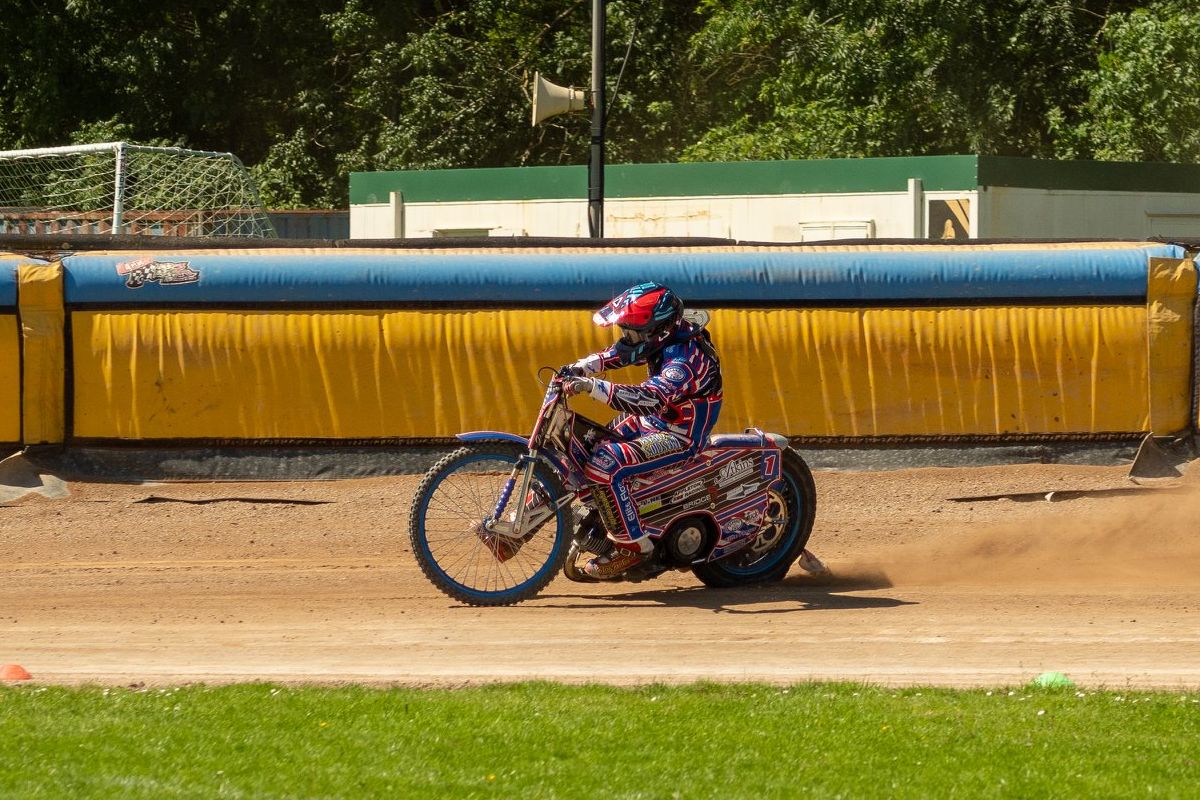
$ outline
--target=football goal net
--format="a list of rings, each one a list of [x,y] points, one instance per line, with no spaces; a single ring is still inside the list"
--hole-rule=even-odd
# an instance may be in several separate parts
[[[233,154],[147,146],[120,142],[0,152],[0,233],[72,235],[77,234],[114,234],[211,237],[275,237],[275,232],[262,206],[257,188],[240,160]]]

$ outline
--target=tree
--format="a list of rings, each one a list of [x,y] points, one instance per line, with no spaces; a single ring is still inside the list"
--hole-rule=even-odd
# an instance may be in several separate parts
[[[277,0],[10,0],[0,34],[0,149],[11,149],[115,139],[233,152],[251,167],[270,207],[344,206],[350,171],[586,163],[590,128],[589,114],[562,115],[530,127],[528,85],[535,70],[557,82],[590,89],[591,0],[315,0],[301,4]],[[977,153],[1030,156],[1200,161],[1199,13],[1191,0],[997,0],[609,0],[606,64],[610,105],[606,136],[608,163]]]
[[[365,8],[384,34],[402,38],[415,29],[421,12],[441,9],[441,2],[390,3],[383,0],[316,0],[301,4],[276,0],[49,0],[38,3],[17,0],[18,7],[0,18],[0,89],[0,148],[60,145],[99,125],[122,129],[136,142],[166,141],[191,148],[234,152],[247,164],[267,163],[259,172],[269,180],[268,199],[290,204],[344,204],[346,177],[338,173],[336,154],[353,146],[340,115],[349,81],[325,20],[350,8]]]
[[[358,147],[341,160],[346,169],[434,168],[581,163],[586,162],[590,119],[585,114],[556,117],[532,129],[528,88],[535,70],[543,72],[549,79],[587,89],[590,82],[591,3],[586,0],[476,0],[433,18],[424,30],[400,43],[377,34],[369,17],[352,20],[357,39],[374,43],[360,57],[350,96],[364,134]],[[609,39],[605,62],[611,103],[606,137],[610,161],[664,159],[681,140],[680,131],[695,129],[695,119],[678,117],[671,102],[678,94],[679,70],[674,69],[699,21],[692,11],[694,0],[610,0],[607,16]]]
[[[706,1],[701,5],[709,20],[693,42],[694,56],[716,88],[706,109],[714,125],[684,153],[687,159],[810,158],[970,153],[1049,156],[1055,145],[1047,119],[1070,117],[1082,94],[1074,80],[1086,65],[1091,41],[1105,16],[1100,3],[1030,0],[981,4],[973,0],[802,0],[788,4],[766,0]]]
[[[1110,160],[1200,163],[1200,39],[1200,11],[1191,3],[1169,0],[1111,17],[1103,30],[1103,47],[1093,68],[1079,78],[1088,93],[1075,126],[1058,119],[1055,129],[1059,134],[1059,154],[1065,157]]]

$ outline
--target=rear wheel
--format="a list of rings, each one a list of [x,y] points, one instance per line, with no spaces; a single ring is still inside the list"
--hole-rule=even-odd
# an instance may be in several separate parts
[[[816,511],[816,493],[811,471],[799,454],[790,449],[784,449],[781,480],[778,485],[770,490],[766,517],[768,521],[750,544],[725,559],[695,566],[692,571],[706,585],[717,588],[782,580],[792,564],[802,553],[811,533]]]
[[[543,509],[553,509],[543,524],[520,540],[484,531],[481,524],[495,513],[497,504],[518,460],[526,451],[517,445],[497,442],[468,445],[447,455],[431,468],[417,488],[410,510],[409,533],[414,555],[425,576],[445,594],[466,604],[482,606],[510,605],[533,597],[551,581],[565,559],[569,538],[570,513],[567,506],[557,507],[566,492],[552,470],[540,461],[535,467],[529,495]],[[508,520],[522,500],[514,489],[499,518]]]

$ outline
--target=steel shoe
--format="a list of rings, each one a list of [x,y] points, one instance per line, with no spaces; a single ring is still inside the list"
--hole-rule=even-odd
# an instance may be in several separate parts
[[[805,571],[814,575],[827,575],[830,571],[820,559],[810,551],[805,548],[796,563]]]

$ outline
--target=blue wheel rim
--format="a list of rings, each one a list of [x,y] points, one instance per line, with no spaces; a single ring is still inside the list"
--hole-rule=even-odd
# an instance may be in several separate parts
[[[462,546],[457,570],[443,564],[447,557],[436,554],[430,537],[429,514],[434,499],[443,485],[452,479],[461,479],[471,465],[492,462],[506,465],[506,474],[516,462],[516,458],[509,454],[492,452],[467,454],[442,473],[424,492],[419,509],[417,546],[424,561],[436,575],[436,579],[465,595],[484,601],[495,601],[516,596],[548,580],[568,539],[562,533],[565,529],[565,508],[558,508],[554,516],[541,527],[529,544],[523,546],[510,562],[500,562],[488,551],[487,547],[468,527],[464,520],[474,519],[476,510],[480,519],[493,511],[497,493],[488,496],[486,489],[470,493],[480,501],[478,507],[466,511],[460,516],[464,523],[457,537],[448,532],[442,540],[461,539]],[[494,588],[478,586],[479,580],[465,582],[464,574],[496,579],[498,583],[507,576],[512,584]],[[534,561],[541,563],[536,569],[522,570],[520,561],[527,550],[538,554]],[[548,550],[530,548],[534,541],[547,539],[552,525],[554,538]],[[536,469],[533,481],[549,495],[551,489],[539,477]],[[513,580],[519,570],[522,574],[519,580]],[[515,498],[509,505],[509,510],[514,507]]]
[[[731,575],[739,577],[751,577],[771,571],[779,565],[781,561],[788,557],[791,551],[791,545],[799,533],[801,523],[802,505],[800,501],[800,488],[785,470],[781,476],[791,500],[784,498],[787,503],[789,517],[786,529],[775,547],[763,558],[746,567],[736,565],[737,555],[732,556],[730,561],[722,566]]]

